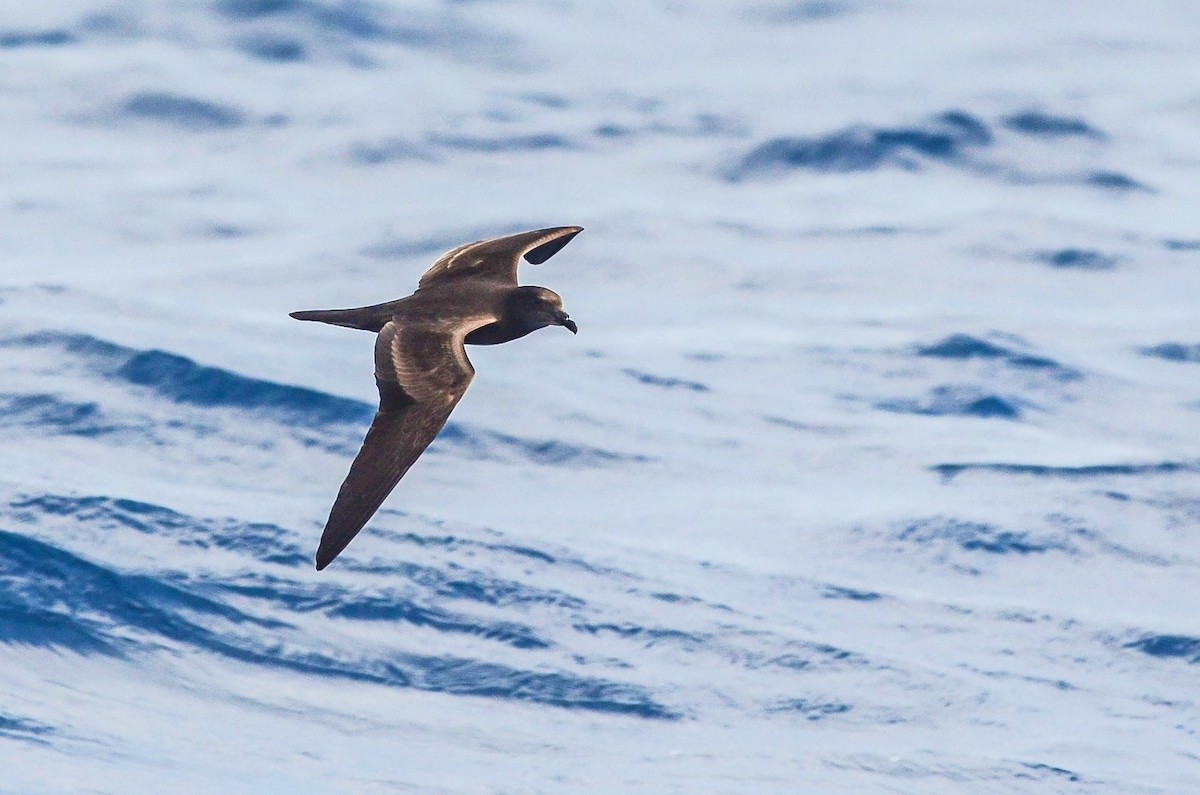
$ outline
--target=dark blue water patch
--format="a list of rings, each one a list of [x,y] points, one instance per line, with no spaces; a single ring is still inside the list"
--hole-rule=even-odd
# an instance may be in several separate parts
[[[946,385],[934,388],[926,399],[894,399],[876,403],[874,407],[882,411],[940,417],[947,416],[956,416],[992,419],[1019,420],[1022,412],[1016,400],[982,392],[975,387]]]
[[[162,506],[126,499],[95,496],[85,497],[43,494],[19,497],[9,503],[9,513],[15,520],[32,523],[67,519],[103,530],[126,529],[145,534],[171,538],[183,546],[198,549],[222,549],[249,555],[263,562],[289,566],[308,566],[311,562],[311,555],[295,543],[290,532],[276,525],[192,517]]]
[[[91,402],[74,402],[54,395],[43,394],[0,394],[0,427],[35,429],[43,433],[64,434],[91,438],[113,433],[129,427],[108,417],[98,404]]]
[[[643,688],[634,685],[561,673],[544,673],[515,669],[491,663],[453,658],[422,658],[412,686],[433,691],[459,695],[481,696],[531,702],[552,706],[660,720],[678,720],[681,714],[659,703]]]
[[[702,604],[703,600],[699,597],[689,596],[668,592],[656,592],[648,594],[653,599],[671,604]]]
[[[1017,778],[1034,778],[1038,779],[1047,777],[1047,775],[1058,779],[1064,779],[1070,782],[1078,783],[1082,781],[1081,777],[1077,774],[1069,770],[1041,763],[1033,763],[1021,762],[1020,766],[1037,775],[1032,776],[1018,772]]]
[[[490,544],[485,546],[489,549],[505,552],[525,558],[535,560],[541,563],[553,564],[558,562],[557,558],[543,551],[519,545],[503,544]]]
[[[1006,358],[1011,355],[1011,351],[984,340],[960,332],[946,337],[932,344],[919,346],[917,350],[918,355],[931,357],[957,359],[986,358]]]
[[[157,350],[150,350],[134,354],[112,374],[115,378],[150,390],[154,393],[177,403],[202,407],[226,407],[273,415],[280,419],[311,424],[352,423],[368,423],[374,415],[375,407],[363,402],[334,396],[307,388],[285,385],[243,376],[223,369],[201,365],[185,357]]]
[[[351,162],[358,165],[371,166],[393,162],[421,160],[426,161],[431,159],[423,147],[403,138],[393,137],[374,142],[357,141],[350,146],[349,155]],[[417,254],[430,252],[437,246],[429,247],[422,245],[419,250],[402,252],[406,254]]]
[[[296,63],[306,60],[307,54],[305,46],[301,41],[291,38],[268,35],[263,34],[244,38],[239,43],[240,49],[249,55],[260,60],[284,64]]]
[[[577,610],[587,606],[584,600],[559,590],[538,588],[516,580],[504,578],[451,561],[442,566],[432,566],[405,560],[391,560],[384,562],[376,560],[359,561],[352,554],[341,566],[349,570],[380,575],[393,579],[401,578],[421,588],[431,598],[442,600],[462,600],[494,606],[549,606],[569,610]]]
[[[391,10],[385,4],[355,0],[218,0],[215,4],[216,13],[238,22],[251,23],[257,21],[286,19],[289,27],[302,30],[322,39],[370,43],[388,43],[419,47],[432,47],[461,53],[474,44],[482,44],[482,49],[473,51],[474,55],[491,55],[504,43],[498,38],[483,42],[479,34],[455,22],[454,17],[447,15],[425,16]],[[362,55],[353,55],[350,60],[361,65],[369,63]]]
[[[1141,355],[1162,359],[1173,362],[1200,363],[1200,343],[1190,344],[1175,342],[1166,342],[1153,346],[1139,349]]]
[[[336,607],[328,612],[332,616],[363,621],[403,622],[416,626],[428,627],[443,632],[464,634],[504,643],[518,649],[549,649],[553,644],[542,637],[530,626],[510,621],[485,621],[437,608],[420,605],[410,600],[397,599],[395,594],[376,594],[368,597],[358,596],[353,601]]]
[[[1135,649],[1151,656],[1166,659],[1180,659],[1193,664],[1200,664],[1200,638],[1180,635],[1148,635],[1138,640],[1125,644],[1124,648]]]
[[[182,590],[149,576],[125,574],[91,562],[59,548],[23,535],[0,529],[0,642],[59,647],[83,654],[95,653],[122,656],[135,648],[155,645],[162,638],[191,644],[210,632],[184,616],[221,620],[234,625],[248,625],[263,629],[275,629],[287,626],[279,622],[256,618],[197,594]]]
[[[51,47],[62,46],[76,43],[78,39],[75,34],[67,30],[58,29],[38,31],[6,31],[0,32],[0,49],[10,49],[24,47]]]
[[[1102,271],[1114,269],[1120,261],[1119,257],[1090,249],[1072,248],[1065,248],[1056,250],[1044,251],[1035,255],[1036,259],[1054,268],[1093,271]]]
[[[175,644],[253,665],[316,676],[345,679],[454,694],[479,696],[653,719],[676,719],[679,714],[655,700],[648,691],[635,685],[559,672],[532,671],[459,657],[385,653],[356,655],[345,650],[330,653],[310,647],[296,628],[285,622],[260,618],[225,604],[219,597],[232,595],[219,580],[172,573],[161,577],[125,573],[86,560],[46,543],[18,534],[0,531],[0,642],[33,644],[123,657],[151,653]],[[511,624],[502,623],[494,630],[522,649],[542,649],[535,634],[523,646]],[[347,605],[351,602],[309,586],[310,598],[323,599],[326,606]],[[279,594],[277,581],[266,584],[266,593]]]
[[[10,714],[0,713],[0,737],[11,739],[22,740],[42,745],[48,744],[47,737],[58,733],[53,726],[29,718],[19,717]]]
[[[847,713],[853,709],[851,705],[839,702],[824,702],[811,699],[795,698],[785,700],[772,705],[768,710],[773,713],[794,713],[799,714],[811,721],[818,721],[834,715]]]
[[[1027,369],[1053,371],[1060,377],[1067,379],[1073,379],[1079,377],[1078,373],[1047,357],[1025,354],[1014,354],[1007,358],[1007,363],[1014,366]]]
[[[91,626],[77,622],[72,616],[48,608],[9,603],[16,598],[7,592],[12,586],[8,583],[0,582],[0,643],[63,649],[84,655],[96,654],[115,655],[117,651],[108,639]],[[0,550],[0,573],[3,569],[3,552]]]
[[[661,376],[629,368],[622,371],[625,375],[634,379],[643,384],[668,389],[682,389],[695,392],[709,392],[709,387],[701,382],[667,376]]]
[[[659,720],[676,720],[683,716],[658,702],[646,689],[635,685],[559,672],[531,671],[484,661],[451,656],[396,654],[357,657],[283,648],[278,644],[265,645],[216,639],[207,645],[207,650],[251,664],[325,678],[343,679],[447,694],[490,698]]]
[[[458,657],[397,654],[367,655],[330,654],[305,648],[304,641],[288,623],[256,617],[213,599],[224,592],[214,584],[176,575],[175,581],[138,574],[127,574],[86,560],[42,541],[0,530],[0,641],[61,648],[79,653],[127,657],[135,653],[153,653],[169,642],[255,665],[311,675],[347,679],[461,695],[481,696],[653,719],[674,719],[680,717],[639,686],[557,672],[532,671]],[[535,642],[525,648],[543,648]]]
[[[1083,183],[1087,186],[1106,190],[1123,192],[1128,191],[1138,191],[1153,192],[1149,186],[1122,173],[1118,172],[1101,170],[1091,172],[1084,176]]]
[[[848,172],[873,170],[886,165],[915,169],[928,160],[945,162],[961,159],[973,148],[990,145],[994,137],[986,123],[964,111],[952,110],[941,114],[922,127],[873,128],[854,127],[811,138],[785,137],[769,140],[751,150],[723,174],[731,181],[774,175],[797,169],[831,172]]]
[[[245,123],[245,117],[241,111],[230,106],[196,98],[159,91],[137,93],[127,99],[122,107],[123,112],[131,116],[194,131],[209,131],[236,128]]]
[[[1165,461],[1156,463],[1134,464],[1099,464],[1072,467],[990,462],[968,463],[947,463],[935,465],[930,469],[948,481],[965,472],[987,472],[1001,474],[1053,478],[1083,479],[1101,477],[1158,475],[1200,471],[1200,461]]]
[[[933,123],[946,128],[952,131],[958,143],[962,145],[990,145],[993,141],[993,135],[988,125],[978,118],[964,111],[958,110],[949,110],[935,117]]]
[[[1035,110],[1027,110],[1004,118],[1001,123],[1008,129],[1026,135],[1047,138],[1082,137],[1101,141],[1106,138],[1105,134],[1080,118],[1054,115]]]
[[[897,540],[924,546],[946,543],[953,544],[968,552],[979,552],[996,555],[1016,555],[1021,556],[1054,552],[1076,553],[1076,549],[1064,540],[1056,538],[1038,537],[1027,531],[1014,531],[1002,529],[990,524],[965,521],[941,517],[935,517],[917,521],[901,529],[896,535]]]
[[[572,611],[580,610],[587,605],[583,600],[560,591],[537,588],[517,581],[500,579],[482,572],[466,569],[451,562],[442,568],[401,561],[382,568],[373,566],[371,573],[403,578],[421,589],[424,601],[453,600],[469,600],[492,606],[547,606]],[[219,584],[219,586],[249,596],[277,603],[291,611],[333,613],[349,602],[365,601],[374,604],[372,609],[385,614],[393,604],[397,615],[405,614],[412,602],[407,591],[387,590],[366,593],[344,589],[330,583],[314,591],[309,583],[299,583],[262,572]]]
[[[998,345],[989,341],[963,333],[955,333],[928,345],[917,346],[917,355],[926,357],[963,360],[978,359],[998,359],[1013,367],[1027,370],[1044,371],[1061,380],[1077,380],[1080,376],[1078,372],[1059,363],[1051,358],[1025,353]]]
[[[259,573],[251,575],[241,575],[232,580],[213,581],[203,578],[214,589],[282,607],[290,612],[301,613],[319,612],[330,617],[356,621],[402,623],[435,629],[442,632],[473,636],[502,643],[520,649],[547,649],[554,644],[540,636],[534,628],[518,622],[484,619],[440,607],[422,604],[402,591],[391,588],[358,591],[327,584],[316,586]],[[426,592],[426,599],[438,599],[437,592]]]
[[[694,651],[707,647],[712,639],[710,635],[704,635],[660,627],[647,627],[627,622],[622,623],[602,622],[578,622],[573,625],[573,629],[584,634],[603,637],[608,636],[636,642],[643,648],[649,648],[661,645],[671,645]]]
[[[25,348],[53,348],[82,357],[102,365],[119,364],[129,357],[133,350],[88,335],[54,331],[42,331],[20,336],[0,338],[0,347]]]
[[[1200,240],[1168,239],[1161,242],[1163,247],[1170,251],[1200,251]]]
[[[789,649],[786,653],[767,656],[753,655],[747,662],[747,667],[753,669],[771,667],[797,671],[806,671],[831,668],[858,667],[869,665],[868,660],[861,655],[846,649],[823,643],[794,641],[786,644]]]
[[[123,527],[146,533],[161,531],[165,529],[174,530],[192,525],[194,520],[167,508],[137,501],[96,496],[81,497],[45,494],[30,496],[22,496],[10,501],[9,506],[14,516],[22,521],[33,522],[46,517],[61,518],[71,518],[80,522],[97,524],[102,527]]]
[[[573,148],[573,144],[565,137],[555,133],[538,133],[522,135],[487,137],[434,133],[425,137],[430,145],[467,152],[492,154],[507,153],[532,152]]]
[[[360,39],[379,39],[388,37],[391,32],[380,7],[370,3],[354,1],[322,2],[318,0],[219,0],[215,5],[217,12],[229,18],[240,20],[254,20],[286,15],[307,20],[314,27]]]
[[[826,585],[821,590],[822,597],[828,599],[842,599],[855,601],[870,602],[882,600],[883,596],[877,592],[832,585]]]

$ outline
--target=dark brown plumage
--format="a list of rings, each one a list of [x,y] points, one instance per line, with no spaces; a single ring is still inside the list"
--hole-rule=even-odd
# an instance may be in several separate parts
[[[539,265],[564,247],[582,228],[574,226],[537,230],[463,245],[441,256],[423,276],[413,296],[382,304],[351,309],[292,312],[291,317],[376,332],[375,373],[381,405],[332,507],[316,556],[316,569],[322,570],[350,543],[445,424],[473,378],[474,370],[466,355],[464,344],[497,344],[515,339],[549,325],[562,325],[574,333],[578,328],[562,308],[561,297],[546,288],[516,285],[520,258]]]

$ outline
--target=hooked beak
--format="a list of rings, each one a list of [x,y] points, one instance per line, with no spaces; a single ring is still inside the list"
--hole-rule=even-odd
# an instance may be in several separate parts
[[[557,323],[571,331],[573,334],[577,334],[578,329],[576,323],[570,319],[568,314],[564,312],[560,312],[556,317]]]

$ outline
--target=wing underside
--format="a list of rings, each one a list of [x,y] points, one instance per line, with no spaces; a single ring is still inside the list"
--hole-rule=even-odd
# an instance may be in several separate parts
[[[474,324],[452,331],[419,326],[401,327],[390,321],[379,334],[376,345],[376,379],[380,394],[379,409],[333,505],[317,551],[316,569],[324,569],[354,538],[444,426],[450,414],[469,386],[474,373],[463,347],[463,337]]]

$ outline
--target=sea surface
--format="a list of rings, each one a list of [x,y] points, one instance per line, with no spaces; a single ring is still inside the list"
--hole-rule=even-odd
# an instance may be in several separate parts
[[[1200,72],[1200,6],[1192,0],[1045,2],[1030,0],[413,0],[60,0],[5,4],[0,20],[0,793],[1200,793]],[[522,267],[522,280],[559,291],[580,332],[547,329],[508,345],[469,350],[478,376],[445,430],[337,563],[318,574],[312,558],[328,509],[375,410],[371,335],[288,319],[289,310],[366,305],[407,295],[438,254],[460,243],[526,229],[577,223],[586,230],[545,265]]]

